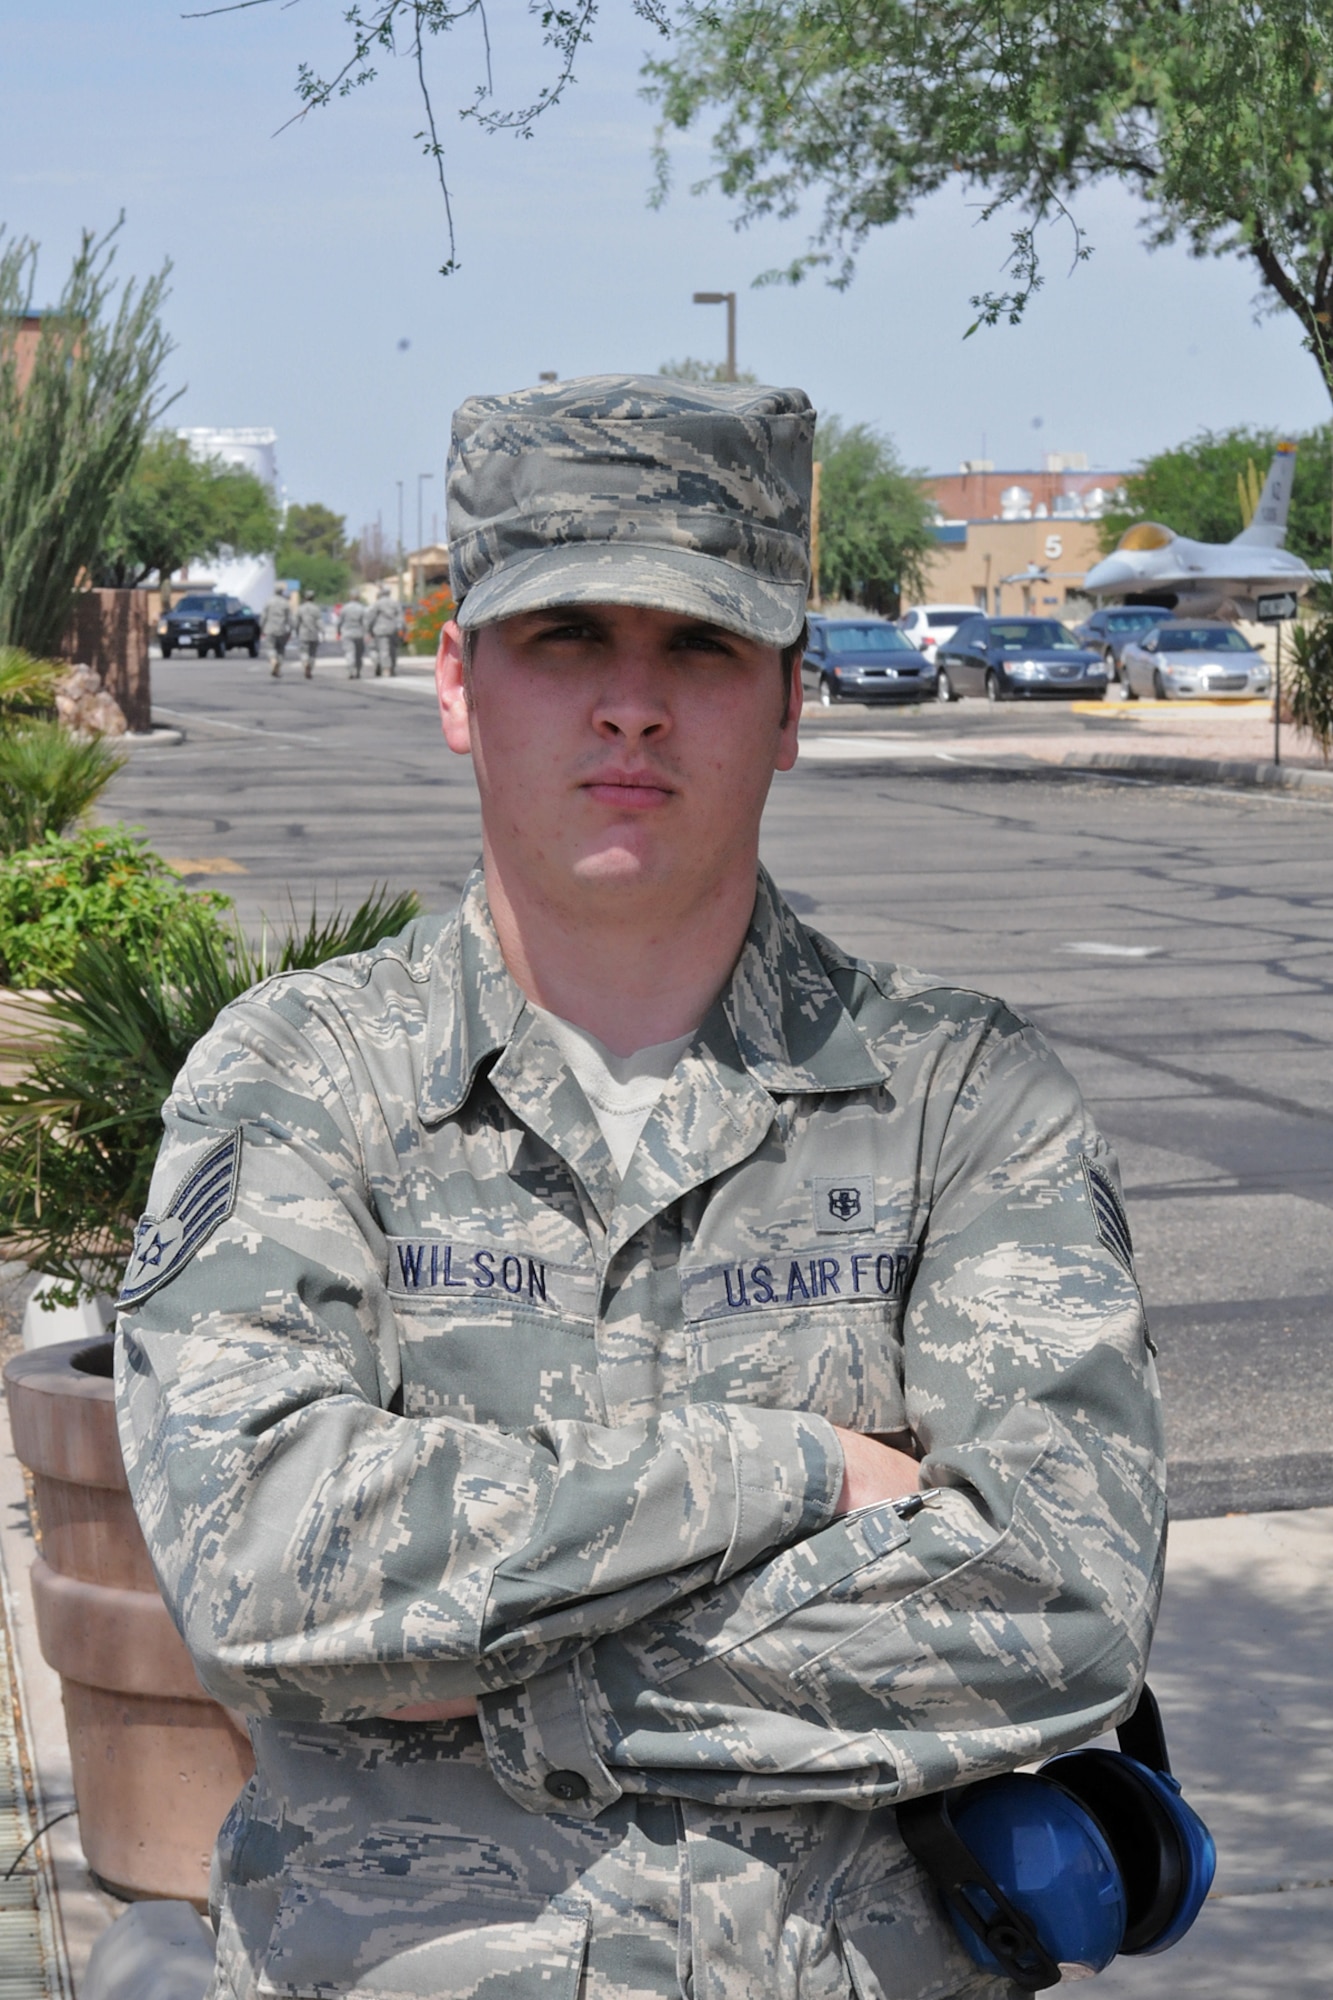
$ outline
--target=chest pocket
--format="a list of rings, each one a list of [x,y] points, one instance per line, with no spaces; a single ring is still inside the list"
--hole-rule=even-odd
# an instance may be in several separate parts
[[[598,1378],[595,1327],[598,1280],[590,1253],[585,1263],[562,1262],[511,1233],[503,1237],[475,1228],[468,1231],[389,1238],[388,1288],[398,1327],[405,1416],[446,1415],[514,1430],[554,1420],[604,1421],[603,1401]]]
[[[811,1410],[838,1424],[864,1431],[893,1432],[906,1427],[902,1363],[902,1319],[917,1254],[913,1244],[870,1236],[821,1240],[738,1261],[681,1268],[692,1399],[749,1402],[776,1408]]]

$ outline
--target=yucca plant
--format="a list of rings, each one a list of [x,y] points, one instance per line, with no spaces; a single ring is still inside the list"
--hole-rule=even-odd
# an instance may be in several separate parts
[[[1333,752],[1333,615],[1326,614],[1313,623],[1296,625],[1292,638],[1294,664],[1288,674],[1284,688],[1285,704],[1298,733],[1311,739],[1326,763]]]
[[[183,923],[168,936],[155,963],[147,966],[115,943],[91,941],[81,950],[69,982],[0,1039],[0,1068],[20,1080],[0,1085],[0,1249],[63,1281],[63,1300],[116,1288],[126,1261],[161,1136],[160,1109],[193,1044],[227,1004],[269,973],[306,967],[364,948],[403,927],[419,910],[416,896],[379,890],[350,914],[295,920],[255,950],[237,928],[223,932],[214,920]]]
[[[79,739],[56,722],[35,718],[0,727],[0,855],[10,855],[71,828],[97,799],[126,760],[101,738]]]
[[[55,685],[68,670],[63,662],[37,658],[17,647],[0,644],[0,720],[10,721],[17,717],[32,715],[50,716],[54,712]]]

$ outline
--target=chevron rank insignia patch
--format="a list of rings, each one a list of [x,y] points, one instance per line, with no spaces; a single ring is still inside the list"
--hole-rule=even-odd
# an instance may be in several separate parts
[[[117,1304],[122,1310],[142,1302],[183,1267],[232,1210],[235,1198],[241,1145],[240,1133],[236,1130],[210,1149],[181,1182],[161,1217],[146,1213],[140,1220]]]
[[[1086,1157],[1081,1162],[1100,1240],[1126,1271],[1133,1275],[1133,1248],[1128,1220],[1123,1205],[1110,1175]]]

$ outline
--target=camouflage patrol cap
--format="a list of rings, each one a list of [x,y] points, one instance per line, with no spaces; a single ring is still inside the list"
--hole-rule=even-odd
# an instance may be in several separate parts
[[[502,395],[472,397],[455,412],[448,476],[450,580],[464,630],[560,604],[611,603],[682,612],[774,645],[790,644],[802,628],[809,588],[809,526],[814,410],[801,390],[739,385],[695,385],[660,376],[594,376]]]

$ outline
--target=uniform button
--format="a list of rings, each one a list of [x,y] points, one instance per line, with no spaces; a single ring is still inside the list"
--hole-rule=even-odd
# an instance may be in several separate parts
[[[566,1803],[580,1802],[588,1798],[590,1791],[589,1783],[580,1772],[569,1770],[558,1770],[550,1773],[544,1780],[545,1790],[555,1798]]]

